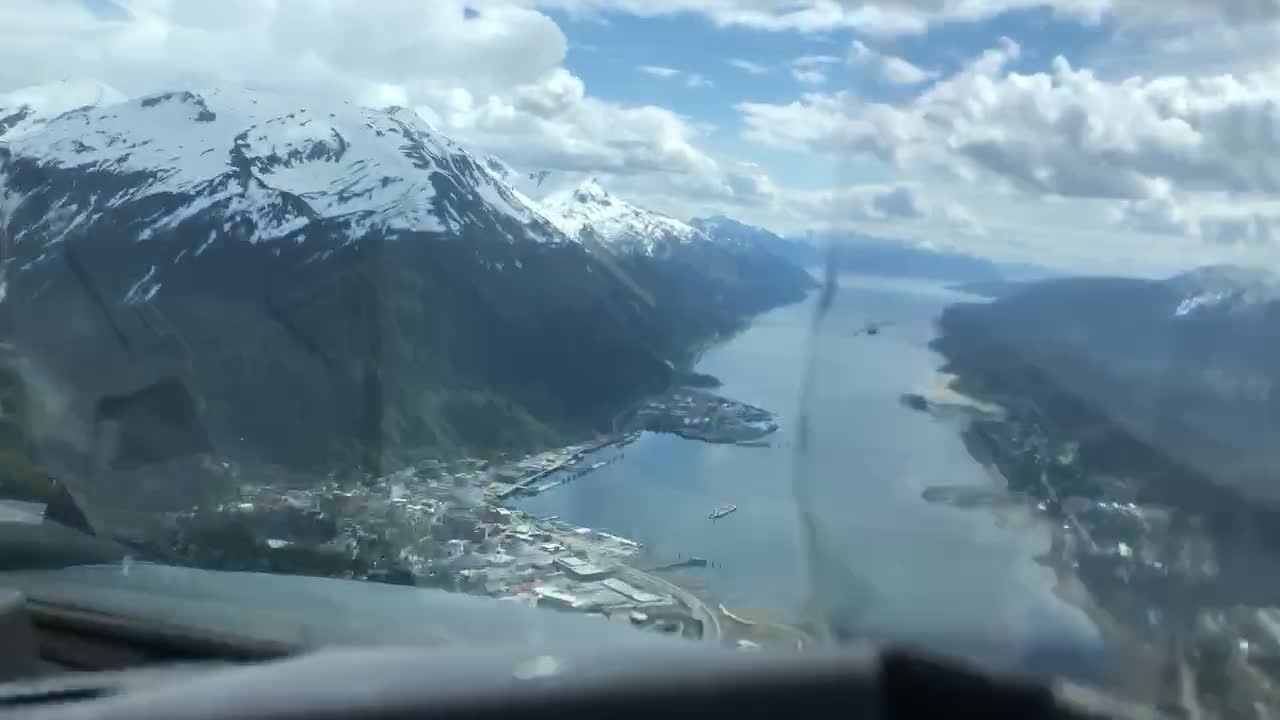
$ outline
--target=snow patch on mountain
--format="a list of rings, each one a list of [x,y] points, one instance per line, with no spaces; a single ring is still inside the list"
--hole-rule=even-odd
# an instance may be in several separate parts
[[[1181,301],[1173,313],[1177,317],[1184,317],[1200,307],[1217,305],[1230,295],[1224,292],[1207,292],[1190,297]]]
[[[1265,303],[1280,300],[1280,276],[1264,269],[1233,266],[1207,266],[1174,277],[1166,282],[1184,296],[1174,310],[1174,317],[1185,317],[1198,310],[1213,307],[1249,309]]]
[[[154,280],[156,273],[156,266],[152,265],[145,275],[134,284],[126,293],[123,299],[124,304],[140,304],[151,301],[161,288],[161,283]]]
[[[575,188],[549,195],[541,204],[545,215],[568,236],[581,240],[592,238],[625,252],[650,256],[661,254],[673,246],[712,242],[704,233],[676,219],[638,207],[608,193],[595,178],[590,178]]]
[[[373,109],[343,103],[317,109],[298,99],[244,90],[211,89],[206,91],[164,93],[104,107],[79,107],[5,143],[9,156],[0,155],[0,188],[10,167],[24,161],[51,170],[77,170],[122,178],[88,200],[88,218],[142,199],[163,196],[177,198],[142,231],[143,238],[215,209],[226,219],[226,231],[245,218],[253,221],[255,241],[289,236],[313,220],[339,218],[350,223],[353,237],[372,229],[457,233],[478,212],[496,212],[527,226],[535,239],[548,242],[563,241],[537,209],[536,204],[510,187],[490,165],[475,158],[412,111],[403,108]],[[438,183],[474,191],[484,205],[452,201],[457,195],[439,193]]]
[[[30,86],[0,93],[0,142],[13,140],[42,128],[51,120],[69,111],[88,106],[105,106],[125,102],[127,97],[109,85],[93,80],[63,81]]]

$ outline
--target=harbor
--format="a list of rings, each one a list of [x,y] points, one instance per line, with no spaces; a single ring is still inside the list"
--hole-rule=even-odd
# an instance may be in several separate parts
[[[1035,562],[1043,541],[1034,525],[992,526],[987,516],[925,501],[920,494],[940,476],[953,485],[985,486],[989,477],[971,458],[951,425],[903,405],[901,394],[919,389],[937,372],[937,358],[926,349],[936,300],[916,298],[920,318],[912,323],[907,308],[893,313],[904,320],[889,342],[867,343],[859,353],[820,353],[813,370],[819,398],[807,409],[811,434],[806,445],[814,466],[804,509],[832,547],[820,555],[805,555],[795,488],[798,421],[793,404],[800,395],[808,314],[803,306],[789,308],[704,357],[705,370],[726,379],[722,392],[751,404],[684,388],[638,405],[617,423],[618,432],[533,454],[489,459],[428,459],[381,478],[306,486],[270,482],[248,467],[238,497],[221,506],[174,518],[175,560],[204,567],[327,575],[433,587],[589,616],[654,632],[738,647],[804,645],[815,590],[806,563],[819,561],[828,616],[848,625],[934,647],[956,626],[1016,640],[1000,647],[938,648],[996,665],[1016,663],[1026,647],[1063,647],[1067,663],[1091,664],[1097,647],[1088,620],[1053,594],[1053,575]],[[825,342],[860,342],[834,332]],[[792,411],[775,417],[760,407]],[[946,612],[940,613],[935,599],[946,597]]]
[[[927,393],[937,375],[941,359],[929,350],[934,318],[949,298],[939,291],[920,292],[883,285],[867,288],[843,284],[831,310],[830,325],[811,338],[813,304],[778,309],[726,344],[708,351],[697,369],[724,380],[715,393],[776,413],[766,447],[692,440],[674,432],[647,432],[626,447],[626,459],[592,473],[589,479],[511,501],[514,506],[540,517],[553,515],[625,536],[644,545],[637,562],[701,594],[712,607],[720,605],[742,619],[804,629],[813,617],[813,599],[819,591],[827,613],[849,633],[893,638],[993,666],[1043,668],[1050,659],[1033,655],[1037,648],[1054,648],[1053,666],[1068,674],[1094,666],[1101,648],[1087,616],[1054,594],[1054,574],[1036,561],[1048,546],[1048,535],[1032,519],[1002,510],[998,524],[986,510],[964,511],[926,501],[921,494],[944,477],[948,485],[986,488],[991,482],[987,471],[972,458],[955,429],[961,418],[937,418],[915,411],[901,400],[904,393]],[[894,318],[896,325],[871,342],[847,331],[865,316]],[[800,413],[807,418],[806,460],[798,463]],[[809,522],[823,547],[806,551],[804,522]],[[751,627],[722,616],[724,633],[745,632]],[[737,504],[736,512],[715,520],[708,515],[726,504]],[[970,636],[1003,638],[1000,644],[963,643]],[[681,565],[690,558],[706,559],[706,565]],[[814,391],[803,404],[806,376]]]
[[[621,448],[639,438],[638,431],[606,438],[583,445],[577,445],[532,455],[495,471],[494,478],[497,482],[486,488],[493,498],[500,501],[520,494],[535,495],[567,482],[579,479],[592,472],[622,459],[622,454],[589,463],[584,462],[593,455],[611,448]]]

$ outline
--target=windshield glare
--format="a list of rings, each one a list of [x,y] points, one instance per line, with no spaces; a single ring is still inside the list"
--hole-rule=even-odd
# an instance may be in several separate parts
[[[1278,703],[1280,505],[1280,282],[1276,275],[1277,9],[1269,2],[1040,2],[483,0],[275,2],[60,0],[0,10],[0,249],[0,534],[1,584],[41,571],[93,586],[115,584],[263,609],[267,590],[209,575],[147,575],[156,566],[314,577],[447,591],[740,650],[791,652],[867,640],[920,648],[998,670],[1072,679],[1180,716],[1265,717]]]

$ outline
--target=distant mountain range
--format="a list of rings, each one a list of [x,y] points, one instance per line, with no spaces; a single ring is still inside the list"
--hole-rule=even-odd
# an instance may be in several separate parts
[[[1270,272],[1230,267],[1209,267],[1164,280],[1120,278],[1074,278],[1012,285],[989,303],[955,305],[942,314],[939,348],[953,365],[998,386],[1024,384],[1028,392],[1042,386],[1098,412],[1166,456],[1223,485],[1280,500],[1274,469],[1280,465],[1280,446],[1274,441],[1280,432],[1280,279]]]
[[[626,281],[637,283],[662,321],[681,343],[734,329],[743,315],[802,298],[807,290],[818,284],[803,268],[777,256],[747,234],[728,232],[708,233],[674,218],[639,207],[607,192],[594,177],[574,188],[549,195],[540,203],[543,214],[569,237],[583,243],[601,257]],[[690,316],[689,307],[700,309]]]
[[[690,220],[690,224],[712,236],[724,235],[747,239],[756,245],[801,267],[815,268],[833,262],[840,272],[890,277],[911,277],[961,283],[985,283],[1046,278],[1057,274],[1044,268],[1025,264],[999,264],[986,259],[958,252],[937,250],[906,241],[874,237],[855,232],[827,233],[803,239],[784,237],[764,228],[749,225],[720,215]]]
[[[514,451],[607,426],[614,412],[636,398],[661,389],[698,344],[737,325],[746,314],[802,298],[813,279],[769,254],[722,244],[686,226],[610,198],[638,226],[671,231],[647,238],[613,232],[624,226],[598,214],[569,221],[574,211],[600,210],[605,193],[587,187],[585,203],[542,206],[504,179],[512,170],[496,158],[474,155],[405,108],[379,110],[226,88],[159,94],[122,102],[106,88],[85,84],[35,88],[3,95],[0,111],[0,244],[4,252],[0,334],[22,351],[24,367],[37,368],[51,402],[42,429],[45,445],[85,452],[97,430],[87,425],[94,399],[133,391],[158,377],[176,377],[195,391],[202,418],[218,450],[315,472],[343,464],[377,475],[419,450],[431,453]]]
[[[899,241],[847,234],[826,239],[829,256],[842,272],[891,277],[911,277],[936,280],[967,282],[996,280],[1004,277],[999,266],[990,260],[960,253],[936,250]]]
[[[811,267],[819,265],[822,260],[822,253],[815,247],[803,241],[785,238],[764,228],[748,225],[722,215],[691,219],[690,224],[710,236],[720,238],[734,238],[743,242],[748,242],[790,262],[801,267]]]

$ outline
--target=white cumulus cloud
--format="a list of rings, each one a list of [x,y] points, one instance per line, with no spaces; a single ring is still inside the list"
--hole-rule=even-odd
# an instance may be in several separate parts
[[[1206,77],[1160,76],[1108,81],[1057,57],[1048,73],[1021,74],[1008,70],[1008,63],[1021,53],[1018,44],[1007,40],[911,100],[899,105],[871,102],[847,93],[809,94],[789,104],[739,103],[749,140],[784,147],[866,154],[903,166],[928,162],[964,177],[990,176],[1028,193],[1072,197],[1145,199],[1167,184],[1175,190],[1224,190],[1272,194],[1280,191],[1280,71]]]
[[[668,78],[675,77],[681,73],[678,69],[662,66],[645,65],[639,67],[638,70],[646,74],[661,78]]]
[[[791,74],[796,81],[803,84],[812,86],[823,85],[828,81],[830,68],[841,63],[841,58],[830,55],[806,55],[794,59],[791,63]]]
[[[727,62],[732,66],[747,73],[755,75],[763,75],[769,72],[768,67],[762,64],[743,59],[731,59]]]
[[[727,188],[731,171],[698,146],[702,131],[684,118],[660,106],[614,104],[589,95],[581,80],[563,66],[568,42],[556,23],[531,3],[506,0],[443,0],[369,3],[362,0],[225,0],[213,4],[188,0],[116,0],[111,13],[96,13],[81,0],[50,0],[39,3],[0,3],[0,24],[6,38],[0,44],[0,91],[67,78],[94,78],[131,95],[163,90],[224,85],[253,87],[316,97],[318,102],[352,101],[376,105],[395,104],[412,107],[455,138],[487,152],[495,152],[523,167],[688,176],[684,181],[712,189]],[[691,86],[706,86],[708,79],[690,74],[684,81]]]
[[[1048,9],[1060,17],[1091,23],[1109,19],[1122,26],[1202,31],[1208,26],[1241,26],[1280,19],[1280,3],[1276,0],[818,0],[537,0],[537,4],[564,9],[579,15],[619,13],[648,17],[682,14],[698,14],[721,26],[739,26],[768,31],[824,32],[843,28],[883,37],[923,33],[941,24],[980,22],[1014,10]]]
[[[851,64],[868,69],[876,73],[881,81],[893,85],[907,86],[919,84],[933,77],[934,73],[925,70],[898,56],[884,54],[869,47],[861,41],[854,41],[850,49],[849,58]]]

